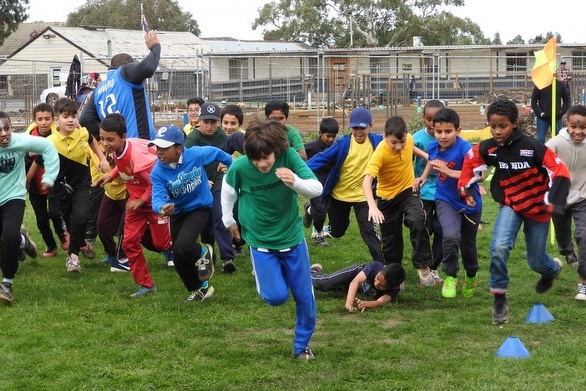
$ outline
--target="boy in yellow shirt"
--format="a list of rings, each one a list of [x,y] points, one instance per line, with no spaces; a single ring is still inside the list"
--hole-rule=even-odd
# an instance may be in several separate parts
[[[412,161],[415,149],[412,135],[408,133],[406,124],[402,117],[392,116],[385,122],[384,141],[378,145],[368,163],[362,186],[369,207],[368,218],[380,226],[383,257],[385,264],[396,263],[402,263],[404,249],[402,231],[403,224],[410,229],[410,239],[413,247],[412,258],[412,263],[417,270],[421,286],[427,286],[434,285],[435,281],[430,271],[433,260],[431,250],[429,233],[426,227],[425,215],[419,193],[413,190],[414,176]],[[376,192],[379,198],[378,205],[375,201],[372,189],[374,178],[378,178],[377,188]],[[417,148],[417,153],[422,154]]]
[[[91,148],[100,160],[99,167],[102,172],[108,172],[108,163],[96,139],[90,134],[86,128],[78,127],[78,108],[76,102],[68,98],[62,98],[56,101],[54,108],[59,132],[54,133],[47,137],[55,146],[59,155],[60,167],[54,188],[70,237],[70,244],[66,261],[67,271],[81,272],[79,257],[80,248],[85,246],[85,237],[90,211],[88,207],[91,202],[90,186],[91,178],[87,158],[87,147]]]

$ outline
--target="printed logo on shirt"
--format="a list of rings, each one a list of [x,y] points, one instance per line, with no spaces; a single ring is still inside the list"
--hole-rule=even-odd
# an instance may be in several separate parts
[[[251,192],[267,190],[277,187],[283,184],[284,184],[284,182],[280,180],[279,180],[269,184],[254,186],[250,186],[250,190]]]
[[[173,198],[176,198],[183,194],[187,194],[195,192],[202,183],[202,175],[203,171],[201,167],[194,167],[191,171],[187,172],[180,172],[175,180],[169,180],[166,185],[168,190]]]
[[[0,173],[8,173],[12,171],[14,169],[16,161],[15,156],[13,153],[8,153],[1,156],[0,157]]]
[[[534,150],[521,149],[520,152],[520,156],[523,157],[533,157],[534,153]]]
[[[508,164],[505,162],[498,162],[499,168],[502,169],[506,169],[519,170],[531,168],[531,167],[528,162],[511,162]]]

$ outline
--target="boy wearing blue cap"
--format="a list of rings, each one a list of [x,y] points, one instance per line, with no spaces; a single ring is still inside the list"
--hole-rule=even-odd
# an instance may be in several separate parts
[[[217,170],[224,172],[232,162],[231,156],[215,147],[211,146],[184,148],[184,132],[175,126],[161,127],[156,137],[149,145],[156,146],[158,159],[150,175],[152,186],[152,210],[162,216],[170,216],[171,237],[173,244],[175,268],[186,288],[190,292],[187,301],[202,301],[212,296],[214,289],[206,282],[213,275],[213,247],[208,244],[202,246],[197,240],[210,218],[214,200],[209,185],[205,167],[214,163]]]
[[[376,147],[383,139],[382,135],[370,133],[372,126],[372,116],[370,111],[364,108],[355,108],[350,115],[350,124],[351,134],[337,139],[330,147],[311,158],[307,164],[314,173],[325,167],[332,167],[326,179],[322,196],[323,202],[329,202],[328,211],[331,237],[338,238],[344,235],[350,223],[350,210],[353,208],[362,238],[366,244],[373,260],[383,262],[381,250],[381,243],[376,227],[368,217],[369,207],[362,188],[362,183],[368,162]]]

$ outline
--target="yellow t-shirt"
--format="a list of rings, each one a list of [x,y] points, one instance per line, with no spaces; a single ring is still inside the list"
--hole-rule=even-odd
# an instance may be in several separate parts
[[[199,128],[199,126],[192,126],[191,123],[187,123],[184,127],[183,130],[186,136],[194,130]]]
[[[373,152],[373,147],[368,137],[363,144],[358,144],[352,135],[350,142],[350,146],[348,154],[340,170],[340,179],[332,191],[332,196],[338,200],[348,202],[361,202],[366,201],[362,188],[362,184],[367,164]]]
[[[377,190],[377,195],[382,198],[392,199],[404,190],[411,187],[415,178],[412,163],[414,144],[413,138],[411,134],[407,134],[407,138],[405,148],[398,154],[392,151],[386,140],[384,140],[379,144],[369,160],[365,173],[375,178],[378,177]]]
[[[108,183],[104,185],[104,191],[106,196],[111,199],[117,201],[126,199],[126,190],[125,183],[119,175],[117,178]],[[88,147],[88,159],[90,162],[90,169],[92,178],[92,182],[94,182],[103,176],[107,175],[113,167],[109,167],[108,173],[102,174],[99,168],[99,159],[97,155]]]

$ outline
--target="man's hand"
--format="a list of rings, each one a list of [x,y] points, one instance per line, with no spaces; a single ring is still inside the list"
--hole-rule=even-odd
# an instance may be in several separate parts
[[[156,44],[160,44],[157,33],[155,30],[151,30],[147,33],[145,33],[145,43],[147,47],[149,50]]]

